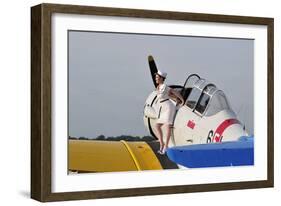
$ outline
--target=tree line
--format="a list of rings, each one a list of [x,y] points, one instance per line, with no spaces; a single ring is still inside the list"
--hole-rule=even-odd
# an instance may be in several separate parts
[[[92,140],[109,141],[118,141],[122,140],[129,141],[154,141],[155,139],[154,137],[150,136],[141,136],[143,137],[138,136],[124,135],[117,136],[113,136],[105,137],[104,135],[100,135],[94,138],[84,137],[85,136],[77,137],[73,137],[69,136],[69,139],[78,140]]]

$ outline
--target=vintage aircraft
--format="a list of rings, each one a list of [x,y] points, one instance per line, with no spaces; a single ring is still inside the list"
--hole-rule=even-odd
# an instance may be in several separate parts
[[[237,116],[231,108],[223,91],[219,89],[213,84],[202,78],[197,74],[190,74],[183,85],[170,85],[168,86],[180,92],[184,99],[185,103],[182,107],[177,106],[176,98],[174,102],[176,109],[176,113],[174,117],[174,121],[169,148],[167,152],[168,157],[173,161],[181,165],[188,167],[203,167],[237,165],[253,165],[254,158],[253,149],[253,137],[249,136],[242,123],[237,118]],[[157,113],[157,104],[155,101],[157,97],[157,92],[153,90],[146,100],[144,111],[144,123],[152,136],[156,137],[156,115],[151,113],[150,107]],[[158,70],[152,56],[148,56],[148,60],[153,82],[155,87],[157,86],[154,77]],[[221,143],[219,144],[208,144],[210,143]]]
[[[174,120],[170,143],[166,155],[158,154],[159,145],[159,141],[144,142],[146,141],[109,141],[69,139],[69,150],[68,169],[70,173],[105,172],[130,171],[154,170],[183,168],[193,168],[212,167],[254,165],[254,144],[253,137],[249,136],[243,125],[237,118],[236,114],[231,108],[224,93],[213,84],[202,78],[196,74],[190,74],[183,85],[170,85],[170,87],[181,93],[184,98],[185,102],[184,106],[180,107],[176,104],[176,98],[174,104],[177,109]],[[144,123],[152,136],[157,140],[156,133],[156,115],[148,115],[144,111]],[[156,91],[152,91],[146,101],[144,109],[153,108],[151,111],[157,109],[156,101],[157,95]],[[153,57],[149,55],[148,60],[153,82],[155,87],[157,86],[155,81],[154,74],[158,71]]]

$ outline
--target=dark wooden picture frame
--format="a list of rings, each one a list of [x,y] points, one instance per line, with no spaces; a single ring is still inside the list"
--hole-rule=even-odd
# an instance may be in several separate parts
[[[274,20],[271,18],[249,17],[207,14],[161,11],[109,8],[85,6],[49,4],[41,4],[31,8],[31,198],[44,202],[53,201],[73,200],[99,198],[120,197],[130,196],[151,195],[198,192],[228,190],[258,188],[273,187],[274,181],[274,83],[273,60],[273,45]],[[60,193],[53,193],[51,189],[51,179],[52,175],[51,162],[51,129],[52,115],[51,100],[52,96],[51,91],[52,84],[51,73],[51,16],[55,13],[61,13],[85,15],[93,15],[159,19],[178,20],[199,22],[215,22],[239,24],[259,25],[263,25],[267,26],[267,77],[268,80],[267,99],[268,106],[267,111],[268,118],[267,124],[267,180],[225,183],[191,185],[154,187],[144,188],[102,190]]]

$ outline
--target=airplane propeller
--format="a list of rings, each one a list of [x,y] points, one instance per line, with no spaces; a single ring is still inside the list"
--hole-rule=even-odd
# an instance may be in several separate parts
[[[152,78],[153,82],[155,87],[157,87],[157,84],[155,78],[155,73],[159,72],[158,71],[156,64],[153,58],[153,56],[149,55],[148,57],[148,61],[149,65]]]

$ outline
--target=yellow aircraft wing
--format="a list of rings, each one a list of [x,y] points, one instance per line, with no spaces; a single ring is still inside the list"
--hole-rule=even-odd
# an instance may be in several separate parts
[[[88,140],[69,140],[69,148],[68,165],[69,171],[80,172],[106,172],[127,171],[150,170],[160,170],[166,168],[177,168],[177,166],[170,161],[168,159],[165,155],[160,155],[156,153],[156,149],[159,147],[157,142],[151,143],[143,142],[123,141],[110,141]]]

